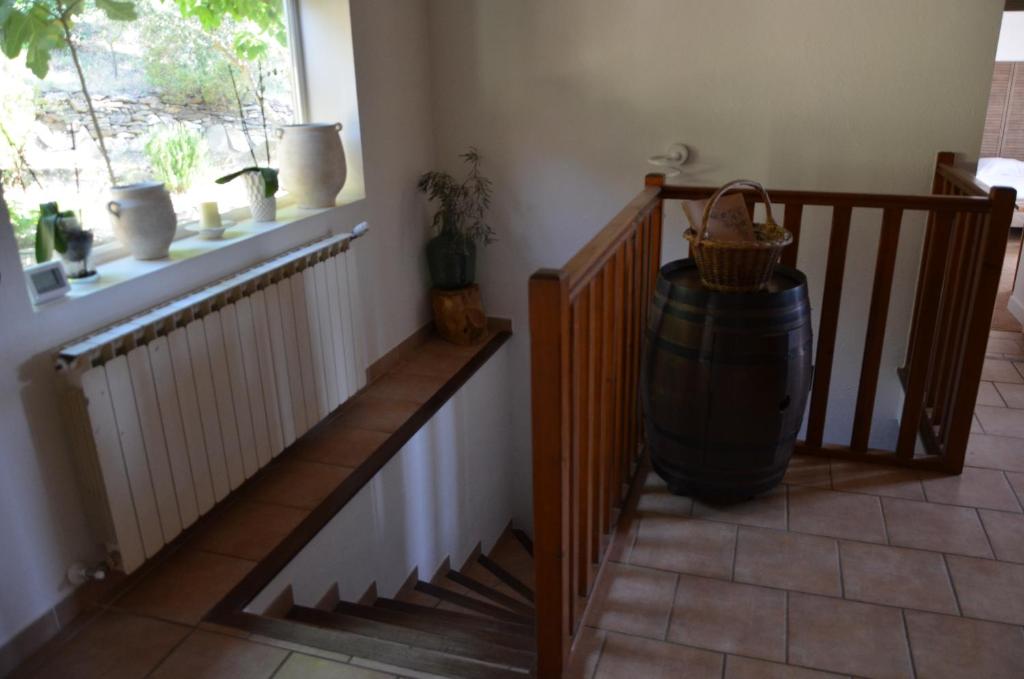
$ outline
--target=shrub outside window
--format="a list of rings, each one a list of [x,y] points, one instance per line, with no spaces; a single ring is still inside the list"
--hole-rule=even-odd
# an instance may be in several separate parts
[[[107,212],[112,176],[118,185],[154,179],[166,183],[180,223],[196,219],[200,202],[217,200],[223,212],[248,204],[242,181],[217,186],[213,179],[255,163],[275,167],[275,128],[296,121],[296,96],[283,0],[0,0],[0,68],[0,166],[4,191],[23,264],[35,264],[34,242],[40,203],[58,202],[61,211],[74,210],[84,228],[94,231],[97,252],[115,239]],[[51,22],[65,43],[49,53],[48,63],[41,65],[39,50],[29,42],[14,50],[22,27],[10,20],[11,13],[66,12],[74,54],[67,47],[63,24]],[[88,86],[92,112],[83,93],[78,66]],[[102,133],[102,147],[95,130],[97,122]]]

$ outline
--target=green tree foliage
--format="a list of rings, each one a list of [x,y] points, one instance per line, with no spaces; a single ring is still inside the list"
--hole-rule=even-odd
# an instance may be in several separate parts
[[[28,210],[8,196],[5,196],[11,223],[19,250],[33,247],[36,237],[37,218],[32,211]],[[4,174],[5,186],[7,178],[5,171]]]
[[[177,5],[182,16],[196,18],[205,30],[212,32],[220,28],[226,17],[238,24],[238,30],[234,31],[233,46],[239,58],[250,61],[257,60],[265,56],[269,46],[263,37],[277,41],[282,46],[286,45],[287,34],[285,25],[283,0],[170,0]]]
[[[137,18],[134,2],[125,0],[70,0],[0,0],[0,48],[8,58],[15,59],[24,48],[27,54],[26,65],[41,80],[48,74],[50,58],[53,51],[68,49],[73,38],[71,31],[74,25],[75,18],[91,6],[103,12],[109,19],[117,21],[131,21]]]
[[[72,57],[83,95],[87,103],[97,141],[106,164],[109,178],[113,185],[116,181],[101,129],[97,119],[79,57],[73,31],[75,21],[89,6],[86,0],[0,0],[0,50],[10,59],[18,58],[24,48],[26,52],[26,66],[41,80],[48,74],[51,55],[54,50],[68,50]],[[134,2],[130,0],[91,0],[91,6],[103,12],[110,19],[116,21],[131,21],[137,18]]]
[[[230,109],[232,101],[231,83],[223,76],[229,67],[235,65],[237,57],[231,48],[232,26],[226,24],[208,33],[198,25],[160,7],[153,7],[152,11],[144,12],[139,20],[140,36],[146,46],[142,58],[147,81],[159,92],[163,100],[171,103],[182,104],[197,100],[226,111]]]
[[[165,183],[168,190],[173,193],[183,193],[189,189],[201,165],[203,157],[203,140],[202,135],[183,126],[162,129],[153,134],[145,145],[145,151],[156,177]]]

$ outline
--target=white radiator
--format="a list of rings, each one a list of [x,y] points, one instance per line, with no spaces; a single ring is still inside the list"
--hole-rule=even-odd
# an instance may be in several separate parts
[[[355,255],[349,248],[356,236],[344,234],[317,241],[61,349],[56,364],[65,375],[67,403],[74,431],[75,453],[91,520],[100,533],[115,566],[130,573],[364,385],[367,359],[353,322],[361,317]],[[362,224],[353,232],[359,236],[367,228]]]

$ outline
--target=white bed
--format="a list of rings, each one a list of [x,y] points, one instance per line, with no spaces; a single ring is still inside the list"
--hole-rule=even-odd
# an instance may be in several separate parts
[[[1017,189],[1018,200],[1024,199],[1024,161],[1005,158],[981,158],[978,162],[978,166],[976,175],[979,180],[990,186],[1007,186]]]
[[[1014,188],[1017,192],[1017,198],[1018,210],[1015,214],[1011,224],[1012,229],[1024,226],[1024,213],[1020,209],[1024,202],[1024,161],[995,157],[997,158],[979,158],[976,175],[979,180],[989,186],[1005,186]]]

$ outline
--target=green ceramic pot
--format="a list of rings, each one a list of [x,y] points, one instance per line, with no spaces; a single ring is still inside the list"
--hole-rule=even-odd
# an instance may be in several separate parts
[[[456,234],[443,232],[429,241],[426,248],[429,271],[434,287],[444,290],[451,290],[465,287],[475,283],[476,244]]]

